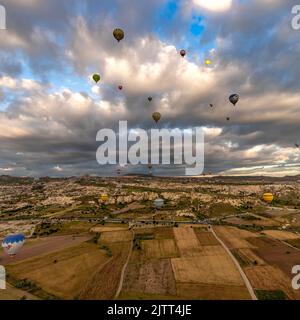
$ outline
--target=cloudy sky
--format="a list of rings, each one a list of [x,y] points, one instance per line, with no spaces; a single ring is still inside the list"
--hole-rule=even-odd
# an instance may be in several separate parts
[[[286,0],[123,0],[0,0],[7,12],[7,29],[0,32],[0,174],[28,176],[64,176],[90,174],[107,175],[116,172],[116,167],[97,165],[96,151],[99,144],[96,140],[97,131],[103,128],[117,128],[119,120],[127,120],[131,128],[153,129],[152,113],[159,110],[163,116],[158,128],[181,128],[205,127],[205,170],[227,174],[300,174],[300,149],[295,148],[295,143],[300,143],[300,32],[291,28],[291,9],[298,1]],[[183,174],[183,167],[166,166],[153,168],[157,174]],[[125,39],[119,43],[111,35],[116,26],[125,30]],[[241,100],[235,108],[227,100],[231,93],[240,93]],[[127,166],[122,173],[147,171],[146,166]],[[96,86],[90,78],[95,71],[101,75],[101,82]],[[178,53],[182,48],[188,52],[184,60]],[[204,64],[205,58],[213,61],[209,67]],[[147,100],[148,96],[154,97],[150,104]],[[122,85],[124,90],[118,91],[118,85]]]

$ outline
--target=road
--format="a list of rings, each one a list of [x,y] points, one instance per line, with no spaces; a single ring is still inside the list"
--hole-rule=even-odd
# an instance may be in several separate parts
[[[229,249],[226,245],[217,235],[213,229],[212,225],[210,228],[210,229],[213,234],[217,240],[222,246],[231,258],[236,266],[247,288],[252,299],[253,300],[257,300],[257,298],[249,280],[248,279],[246,275],[242,269],[240,265]]]

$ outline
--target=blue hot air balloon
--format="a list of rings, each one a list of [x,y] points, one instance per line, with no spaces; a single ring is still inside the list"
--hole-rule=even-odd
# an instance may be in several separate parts
[[[5,238],[2,243],[2,246],[7,254],[11,256],[14,256],[21,248],[24,245],[25,241],[25,236],[22,234],[17,234],[15,235],[10,235]]]

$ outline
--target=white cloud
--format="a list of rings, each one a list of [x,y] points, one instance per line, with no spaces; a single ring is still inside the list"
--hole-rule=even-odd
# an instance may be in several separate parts
[[[211,11],[218,12],[222,11],[226,11],[230,9],[232,5],[232,0],[193,0],[194,4],[201,7],[202,8]]]

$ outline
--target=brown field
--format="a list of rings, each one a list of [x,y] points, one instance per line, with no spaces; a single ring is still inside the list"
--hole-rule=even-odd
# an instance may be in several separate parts
[[[92,228],[91,227],[90,231],[96,233],[108,232],[113,231],[121,231],[128,229],[127,225],[126,227],[107,226],[97,226]]]
[[[113,231],[105,232],[101,233],[100,240],[101,242],[106,243],[111,243],[122,242],[131,241],[132,239],[132,233],[128,230],[121,230],[119,231]]]
[[[181,299],[200,300],[252,300],[247,289],[245,286],[239,286],[216,284],[212,285],[206,284],[197,284],[181,283],[177,283],[177,294]]]
[[[109,259],[103,250],[100,250],[98,246],[90,243],[84,243],[77,246],[60,251],[40,256],[11,265],[7,267],[9,274],[16,279],[24,279],[26,278],[33,281],[47,292],[60,298],[65,299],[72,299],[78,295],[82,287],[90,277],[98,266],[103,264]]]
[[[178,250],[175,241],[171,239],[166,239],[162,240],[150,240],[142,241],[142,248],[145,252],[147,259],[156,259],[169,258],[178,257]]]
[[[279,269],[275,267],[271,266],[257,266],[255,267],[250,267],[245,269],[246,274],[252,285],[254,289],[263,290],[281,290],[285,292],[289,299],[295,299],[300,300],[300,292],[292,289],[291,282],[290,278],[286,275]]]
[[[7,283],[6,285],[6,289],[4,290],[0,290],[0,301],[5,300],[19,300],[23,299],[30,300],[37,300],[38,298],[27,292],[16,288]]]
[[[275,230],[267,230],[262,233],[273,238],[284,241],[287,240],[289,240],[300,239],[299,235],[296,234],[291,232]]]
[[[201,251],[201,256],[215,256],[215,257],[219,256],[219,257],[223,255],[227,255],[227,253],[226,253],[221,245],[217,245],[213,246],[204,246],[202,252]]]
[[[254,250],[255,253],[270,265],[276,266],[286,274],[286,275],[291,276],[291,271],[294,265],[299,265],[300,257],[300,251],[290,247],[281,242],[277,241],[276,242],[270,243],[269,246],[265,245],[261,247],[261,246]]]
[[[50,252],[61,250],[75,246],[76,246],[90,239],[92,236],[73,236],[69,235],[67,236],[56,236],[41,238],[36,239],[27,241],[24,246],[19,252],[18,255],[13,258],[11,258],[3,252],[0,255],[0,264],[5,265],[3,266],[27,259],[46,254]]]
[[[300,239],[294,239],[292,240],[288,240],[284,241],[296,248],[300,249]]]
[[[151,229],[153,230],[155,235],[155,239],[159,240],[162,239],[174,239],[174,235],[173,228],[169,228],[164,227],[160,228],[155,228]]]
[[[226,222],[238,225],[242,225],[249,226],[254,225],[252,224],[259,226],[280,226],[280,224],[278,221],[274,221],[274,220],[259,216],[256,216],[260,218],[256,220],[248,220],[236,217],[233,217],[226,219]]]
[[[85,287],[80,291],[79,298],[83,300],[109,300],[113,299],[117,291],[123,267],[126,262],[128,255],[130,251],[131,243],[129,242],[123,242],[121,243],[114,243],[110,245],[113,255],[109,262],[95,269],[96,270],[93,275],[86,283]]]
[[[233,254],[237,259],[240,265],[243,267],[258,265],[264,265],[266,264],[264,260],[263,260],[259,257],[250,249],[244,249],[246,248],[242,249],[233,249],[232,252]]]
[[[163,259],[159,260],[154,260],[143,263],[134,263],[134,261],[128,265],[122,290],[121,297],[136,296],[148,294],[156,295],[171,296],[176,296],[176,285],[170,261],[169,259]]]
[[[195,228],[194,230],[201,246],[212,246],[219,245],[219,243],[212,233],[210,232],[205,232],[200,229]]]
[[[233,227],[216,226],[214,229],[216,233],[226,244],[229,248],[229,249],[246,248],[256,248],[252,244],[248,242],[248,238],[254,238],[258,236],[254,233],[244,230],[243,230]]]
[[[179,249],[181,256],[196,256],[200,254],[202,250],[202,249],[193,228],[185,227],[178,227],[180,228],[175,228],[173,229],[177,245]]]
[[[221,251],[217,254],[213,255],[203,255],[196,257],[191,257],[179,258],[171,259],[172,265],[174,272],[175,278],[177,282],[190,283],[210,284],[225,285],[232,285],[243,286],[244,284],[242,279],[233,262],[226,252],[223,250],[222,254]]]

